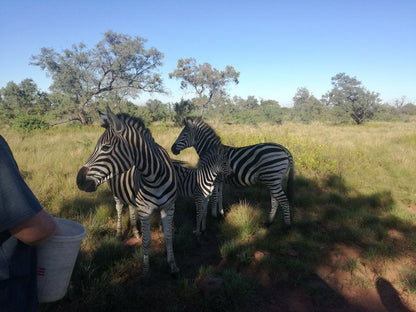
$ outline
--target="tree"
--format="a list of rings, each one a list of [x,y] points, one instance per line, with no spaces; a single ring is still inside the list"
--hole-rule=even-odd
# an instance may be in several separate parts
[[[116,89],[133,98],[137,97],[140,92],[163,92],[161,76],[156,71],[164,55],[155,48],[145,49],[146,39],[125,35],[109,31],[104,34],[104,38],[93,48],[89,49],[83,44],[73,45],[71,49],[66,49],[61,53],[57,53],[54,49],[42,48],[40,54],[31,57],[31,65],[39,66],[52,77],[53,83],[50,90],[70,96],[76,107],[73,107],[73,120],[78,120],[83,124],[88,123],[88,109],[96,97]]]
[[[294,106],[293,108],[293,112],[295,119],[300,120],[304,122],[309,122],[316,119],[319,119],[323,112],[324,108],[320,101],[311,94],[307,88],[303,87],[297,89],[297,91],[293,98],[293,102]]]
[[[169,78],[174,78],[181,79],[181,88],[185,89],[189,87],[193,89],[201,100],[200,102],[201,116],[205,113],[214,97],[224,97],[227,95],[226,86],[232,82],[238,84],[239,73],[231,66],[227,65],[224,71],[220,71],[214,68],[208,63],[197,65],[194,58],[178,59],[177,69],[169,74]]]
[[[267,121],[280,124],[281,122],[282,124],[282,113],[281,108],[278,101],[272,100],[261,100],[260,105],[261,110]]]
[[[194,105],[192,101],[180,99],[182,100],[178,103],[174,103],[174,114],[173,118],[176,126],[182,126],[183,122],[183,119],[191,114],[194,109]]]
[[[39,90],[35,82],[31,79],[27,78],[22,81],[18,84],[12,81],[8,82],[7,86],[0,89],[0,110],[2,115],[8,119],[12,119],[21,114],[30,115],[43,115],[50,107],[50,102],[47,94]]]
[[[378,93],[371,92],[365,89],[355,77],[350,77],[344,73],[340,73],[333,77],[332,80],[333,89],[324,96],[324,98],[328,106],[338,108],[349,115],[354,120],[356,124],[361,124],[366,120],[372,117],[376,108],[380,105],[381,101]]]
[[[164,105],[160,100],[154,99],[150,99],[146,102],[146,106],[149,112],[152,123],[154,121],[166,120],[167,117],[169,113],[168,111],[168,107],[165,103]]]

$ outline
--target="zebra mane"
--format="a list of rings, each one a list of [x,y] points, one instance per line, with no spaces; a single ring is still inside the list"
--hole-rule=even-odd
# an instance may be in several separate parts
[[[155,141],[150,130],[146,127],[144,122],[140,117],[132,116],[126,113],[118,113],[116,116],[121,120],[127,125],[138,130],[141,134],[151,142],[155,142]]]
[[[172,163],[172,164],[177,165],[183,166],[184,167],[188,167],[190,166],[189,162],[184,161],[175,159],[171,159]]]
[[[195,118],[189,117],[188,117],[184,119],[185,126],[187,126],[195,128],[204,129],[206,134],[210,135],[209,136],[220,144],[222,144],[220,136],[216,133],[214,129],[200,117]]]

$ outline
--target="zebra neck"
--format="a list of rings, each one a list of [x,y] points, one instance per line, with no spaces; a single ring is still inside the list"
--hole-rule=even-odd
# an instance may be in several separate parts
[[[142,131],[138,131],[137,136],[136,142],[134,150],[134,160],[135,166],[142,176],[146,177],[147,176],[152,176],[155,172],[157,166],[155,166],[156,162],[155,158],[160,156],[160,151],[157,144],[152,140],[152,137],[150,141],[146,134]]]
[[[216,150],[221,146],[221,142],[219,138],[217,138],[213,140],[205,139],[201,140],[197,140],[197,144],[195,145],[195,149],[199,157],[200,157],[212,151],[212,150]]]
[[[204,197],[208,197],[212,192],[214,187],[214,183],[216,179],[217,175],[217,174],[208,173],[208,175],[200,173],[202,174],[197,174],[198,186],[204,196]]]

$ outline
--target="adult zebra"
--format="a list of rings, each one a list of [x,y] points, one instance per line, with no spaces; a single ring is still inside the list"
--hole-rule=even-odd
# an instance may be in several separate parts
[[[99,139],[92,154],[79,171],[77,177],[77,185],[82,191],[92,192],[96,190],[98,186],[110,179],[118,181],[121,192],[114,194],[125,203],[138,208],[138,215],[142,225],[143,267],[143,276],[149,275],[149,254],[151,242],[150,227],[150,216],[156,210],[160,210],[167,253],[167,259],[172,274],[176,274],[178,270],[174,256],[172,242],[172,226],[176,196],[176,175],[171,161],[166,151],[155,142],[150,132],[144,125],[141,119],[131,117],[125,114],[115,115],[107,106],[107,114],[99,114],[106,129]],[[120,179],[119,175],[123,175],[126,179]]]
[[[222,149],[219,149],[206,154],[200,158],[197,168],[187,168],[183,166],[184,163],[180,161],[173,161],[173,164],[178,177],[178,196],[189,197],[194,198],[196,209],[196,234],[198,238],[206,229],[206,220],[208,201],[214,189],[214,182],[219,174],[227,175],[231,173],[231,169],[228,163],[228,158]]]
[[[184,118],[184,127],[171,149],[173,154],[177,155],[184,149],[193,146],[200,158],[207,153],[222,147],[225,151],[233,174],[223,178],[224,182],[239,186],[246,186],[255,184],[257,182],[262,182],[268,187],[271,194],[271,208],[269,214],[269,222],[273,222],[279,203],[283,210],[284,222],[288,227],[291,223],[289,202],[292,196],[294,172],[294,162],[291,154],[284,146],[274,143],[264,143],[243,147],[233,147],[222,145],[220,138],[210,126],[201,119]],[[222,180],[218,183],[218,202],[220,210],[222,210]],[[289,175],[287,183],[288,198],[283,190],[282,183],[285,176],[289,170]],[[216,202],[213,207],[217,209]]]
[[[125,185],[124,181],[128,181],[132,177],[130,176],[134,171],[130,172],[124,173],[113,178],[108,181],[109,186],[114,196],[116,212],[117,212],[117,237],[122,237],[122,212],[125,201],[120,200],[119,198],[124,198],[119,194],[125,194],[125,196],[128,196],[125,190],[119,186]],[[137,228],[136,215],[136,207],[130,204],[128,205],[130,220],[130,224],[132,228],[133,234],[135,238],[139,238],[139,232]],[[132,184],[134,186],[134,180]]]

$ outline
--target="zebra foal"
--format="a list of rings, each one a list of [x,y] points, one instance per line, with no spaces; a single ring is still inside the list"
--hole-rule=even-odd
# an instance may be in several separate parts
[[[173,161],[173,164],[178,177],[178,195],[180,196],[194,198],[196,209],[196,237],[200,236],[201,232],[205,232],[206,228],[206,221],[208,201],[213,192],[215,179],[221,174],[226,176],[231,173],[231,169],[229,165],[226,155],[222,149],[219,149],[203,156],[199,161],[197,168],[185,168],[180,161]]]
[[[150,227],[151,215],[156,210],[160,211],[167,254],[167,261],[170,266],[171,273],[176,274],[179,270],[176,264],[173,251],[172,224],[175,207],[176,193],[176,175],[171,161],[166,151],[155,142],[150,132],[145,126],[141,119],[122,114],[115,115],[107,106],[107,114],[99,114],[104,123],[105,130],[99,139],[92,154],[79,171],[77,177],[77,185],[82,191],[93,192],[100,185],[106,181],[110,180],[110,188],[113,182],[113,194],[124,203],[138,208],[138,215],[142,225],[143,269],[143,276],[149,275],[149,255],[151,243]]]
[[[248,186],[260,182],[264,183],[269,189],[271,196],[271,208],[269,214],[269,223],[273,222],[279,203],[283,210],[284,223],[289,226],[291,222],[289,202],[292,196],[294,175],[294,162],[291,153],[284,146],[274,143],[264,143],[241,147],[234,147],[223,145],[220,138],[210,126],[201,119],[184,118],[184,127],[175,142],[171,148],[173,154],[178,155],[182,150],[192,146],[200,157],[219,149],[223,149],[225,153],[232,171],[231,175],[224,177],[220,176],[216,184],[218,191],[214,190],[213,198],[219,202],[214,203],[213,214],[216,215],[217,207],[222,211],[222,180],[226,183],[238,186]],[[282,188],[283,179],[289,170],[287,185],[288,198]]]

